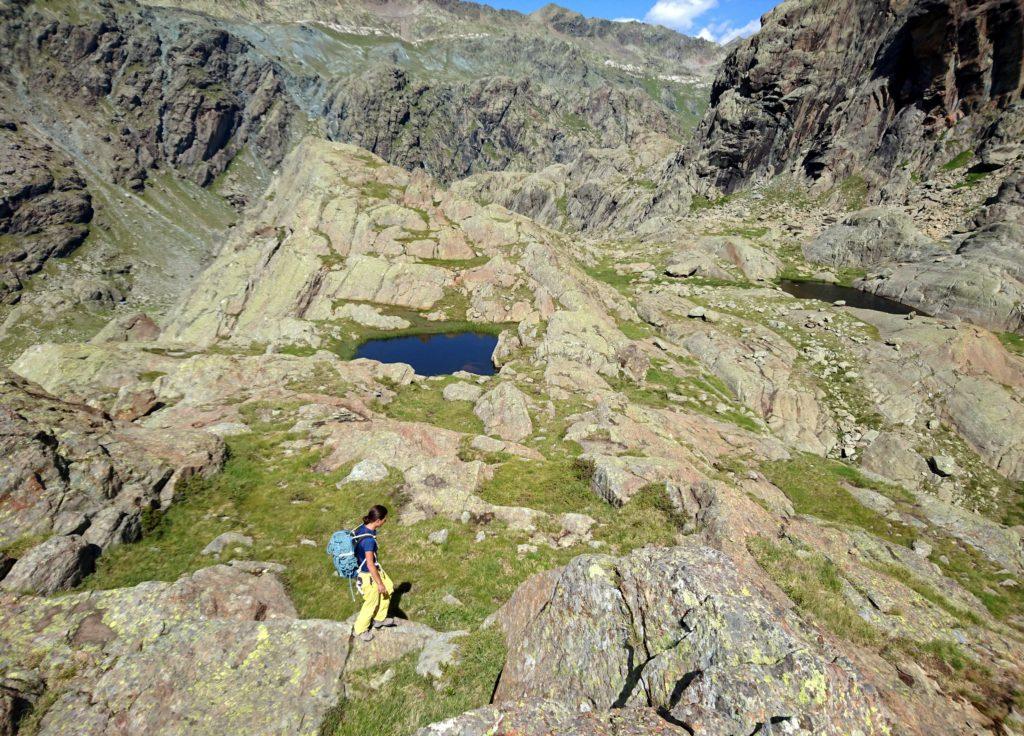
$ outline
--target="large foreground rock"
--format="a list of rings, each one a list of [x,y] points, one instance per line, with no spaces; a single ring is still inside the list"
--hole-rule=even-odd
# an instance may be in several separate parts
[[[158,736],[251,734],[255,736],[312,736],[320,732],[322,722],[343,696],[342,678],[347,670],[384,664],[445,636],[424,625],[411,623],[383,632],[371,643],[352,642],[350,622],[299,619],[283,585],[270,570],[274,565],[249,562],[243,567],[220,565],[199,570],[172,583],[148,582],[132,588],[83,593],[48,599],[0,594],[0,673],[16,673],[16,690],[0,677],[0,695],[10,707],[24,709],[46,689],[50,701],[40,719],[37,734],[49,736],[111,736],[118,734]]]
[[[737,571],[733,563],[719,551],[693,544],[674,548],[646,548],[619,559],[599,555],[578,557],[563,569],[527,581],[496,616],[507,637],[510,652],[495,693],[495,703],[502,704],[534,699],[552,699],[575,711],[600,711],[623,706],[652,706],[696,733],[719,736],[756,733],[770,723],[785,723],[789,734],[889,734],[886,709],[857,671],[796,618],[777,609],[758,591],[756,582]]]
[[[497,706],[487,706],[438,723],[432,724],[416,732],[415,736],[492,736],[497,733],[525,736],[548,736],[552,734],[570,734],[577,736],[685,736],[688,732],[664,719],[652,708],[625,708],[602,712],[578,712],[562,703],[550,699]]]

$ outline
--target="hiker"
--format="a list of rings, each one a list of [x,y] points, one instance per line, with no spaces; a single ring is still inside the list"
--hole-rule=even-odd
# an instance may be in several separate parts
[[[353,634],[366,643],[374,638],[371,628],[382,628],[396,625],[394,618],[387,615],[394,586],[387,574],[380,566],[376,533],[385,522],[388,514],[387,508],[381,505],[374,505],[363,518],[363,523],[354,533],[356,559],[359,565],[357,586],[364,599],[353,629]]]

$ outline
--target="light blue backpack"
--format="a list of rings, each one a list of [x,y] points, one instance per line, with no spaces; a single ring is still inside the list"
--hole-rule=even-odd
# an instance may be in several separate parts
[[[371,534],[363,534],[357,535],[353,530],[339,530],[332,534],[326,548],[327,553],[331,560],[337,575],[349,580],[350,594],[354,599],[351,581],[358,578],[360,566],[355,555],[355,546],[360,539],[371,536]]]

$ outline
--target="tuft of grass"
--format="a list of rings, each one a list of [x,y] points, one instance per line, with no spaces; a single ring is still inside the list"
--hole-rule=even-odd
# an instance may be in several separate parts
[[[590,488],[590,471],[573,458],[565,457],[541,462],[518,459],[512,460],[495,469],[493,478],[481,488],[480,495],[489,502],[501,505],[523,506],[551,513],[584,513],[595,519],[597,525],[593,532],[595,538],[623,551],[648,545],[672,545],[686,522],[670,502],[663,485],[651,485],[642,489],[624,506],[617,508],[610,506]]]
[[[395,398],[385,408],[385,413],[392,418],[404,421],[425,422],[440,427],[466,433],[481,434],[484,428],[482,421],[474,414],[472,401],[449,401],[443,398],[442,391],[443,383],[435,381],[423,384],[411,384],[399,389]]]
[[[712,199],[699,194],[692,197],[690,205],[690,211],[695,213],[721,206],[729,202],[732,195],[725,195]]]
[[[636,275],[620,273],[615,270],[613,262],[607,259],[595,266],[585,266],[584,270],[588,275],[597,280],[608,284],[627,296],[631,295],[632,283]]]
[[[860,617],[846,601],[842,594],[843,580],[838,568],[824,556],[804,550],[799,551],[790,544],[778,544],[761,537],[754,537],[747,541],[748,551],[765,571],[793,601],[800,610],[816,624],[842,638],[863,645],[874,646],[881,640],[880,633]]]
[[[1006,349],[1020,356],[1024,356],[1024,336],[1014,333],[1006,332],[996,333],[999,339]]]
[[[389,666],[382,666],[359,674],[352,686],[350,697],[337,708],[332,719],[320,732],[326,736],[360,736],[367,733],[400,735],[409,734],[430,723],[446,719],[489,702],[498,677],[504,664],[505,648],[501,633],[496,629],[478,631],[460,639],[458,660],[436,687],[429,679],[415,673],[416,655],[412,654]],[[388,669],[394,671],[394,677],[377,691],[370,690],[368,683]]]
[[[843,180],[839,186],[840,195],[844,202],[847,210],[858,210],[864,208],[867,202],[868,188],[867,182],[862,175],[851,175]]]
[[[859,503],[844,486],[848,484],[871,489],[891,495],[900,493],[896,488],[886,485],[873,483],[852,467],[839,462],[804,453],[787,460],[766,463],[762,468],[769,480],[783,491],[791,501],[797,513],[811,515],[828,522],[857,527],[886,540],[909,547],[917,537],[916,531],[910,526],[890,520]]]
[[[1012,625],[1013,618],[1024,611],[1024,590],[1021,585],[1006,587],[998,584],[1010,576],[1000,573],[1001,568],[982,556],[977,550],[953,538],[943,536],[932,539],[933,549],[929,559],[939,565],[943,572],[979,599],[993,617]],[[1024,631],[1018,624],[1017,629]]]
[[[974,156],[974,151],[970,149],[965,149],[941,166],[941,169],[947,171],[951,171],[966,167],[970,162]]]
[[[983,625],[981,618],[974,612],[956,605],[940,592],[919,578],[904,566],[892,563],[877,563],[870,566],[874,569],[895,579],[947,613],[962,624],[969,624],[977,626]]]

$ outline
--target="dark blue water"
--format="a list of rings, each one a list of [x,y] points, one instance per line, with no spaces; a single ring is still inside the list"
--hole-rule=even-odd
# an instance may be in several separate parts
[[[433,334],[379,339],[367,341],[358,347],[355,357],[373,359],[381,362],[392,363],[398,362],[410,364],[418,374],[427,376],[446,375],[461,370],[480,375],[492,375],[496,371],[490,357],[497,343],[497,336],[488,334],[467,332],[452,334]]]
[[[847,306],[903,315],[914,312],[920,315],[927,316],[924,312],[892,300],[850,287],[814,281],[796,281],[783,279],[779,282],[779,286],[788,293],[800,299],[812,299],[830,303],[840,300],[844,300]]]

